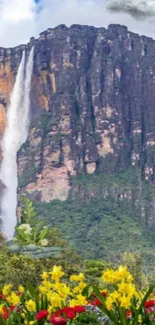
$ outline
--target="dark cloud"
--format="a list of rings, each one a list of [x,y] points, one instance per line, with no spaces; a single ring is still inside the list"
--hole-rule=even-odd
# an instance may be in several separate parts
[[[109,0],[107,3],[107,9],[112,11],[115,12],[121,12],[128,13],[132,16],[137,19],[145,19],[149,17],[155,16],[155,1],[153,0]]]

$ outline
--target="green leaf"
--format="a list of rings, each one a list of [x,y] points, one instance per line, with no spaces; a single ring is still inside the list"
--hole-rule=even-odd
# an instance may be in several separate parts
[[[39,235],[39,237],[40,241],[47,237],[49,232],[49,228],[46,228],[42,229]]]
[[[33,298],[36,294],[36,290],[33,286],[31,282],[28,282],[26,285],[26,290],[30,292],[30,293]]]
[[[90,298],[93,292],[93,287],[90,285],[88,285],[83,289],[82,294],[82,295],[87,296],[85,297]]]
[[[114,313],[111,309],[110,311],[106,308],[105,299],[100,292],[98,288],[99,287],[94,286],[93,288],[93,292],[95,293],[97,298],[101,301],[102,305],[99,307],[112,321],[113,322],[116,324],[118,323],[117,316],[116,318],[115,311]]]

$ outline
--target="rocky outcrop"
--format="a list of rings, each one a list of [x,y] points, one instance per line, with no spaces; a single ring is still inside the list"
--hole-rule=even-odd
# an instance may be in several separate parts
[[[113,173],[134,166],[140,169],[142,178],[154,183],[155,175],[154,162],[155,156],[155,41],[150,38],[129,32],[125,26],[111,25],[107,29],[76,25],[72,25],[69,29],[64,24],[53,29],[49,29],[41,34],[38,40],[32,38],[27,46],[20,46],[13,49],[0,49],[0,132],[3,133],[5,124],[5,114],[9,101],[9,95],[13,85],[23,48],[26,48],[27,55],[31,46],[35,44],[31,97],[31,126],[28,140],[21,149],[18,155],[19,177],[19,192],[27,191],[34,199],[48,202],[54,199],[66,200],[72,187],[71,180],[72,176],[87,174]]]

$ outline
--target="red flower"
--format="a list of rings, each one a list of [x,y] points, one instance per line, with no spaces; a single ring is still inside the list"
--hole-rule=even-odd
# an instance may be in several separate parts
[[[58,316],[64,314],[62,313],[66,313],[70,311],[73,311],[73,308],[71,307],[65,307],[61,309],[60,309],[53,314]]]
[[[0,294],[0,300],[4,300],[4,295],[2,294]]]
[[[38,321],[42,319],[47,317],[49,313],[48,312],[47,310],[43,310],[39,311],[36,315],[36,320],[38,320]]]
[[[127,318],[131,318],[132,316],[132,314],[131,310],[127,310],[126,312],[126,316]]]
[[[17,307],[15,306],[13,306],[13,305],[9,307],[11,311],[15,311],[13,310]]]
[[[148,300],[150,301],[146,301],[144,304],[145,309],[146,308],[153,307],[155,304],[155,300]]]
[[[92,300],[94,301],[90,303],[94,306],[100,306],[101,305],[101,301],[99,299],[94,299],[96,300]]]
[[[19,291],[17,293],[18,296],[21,296],[23,293]]]
[[[9,310],[5,307],[3,308],[3,312],[2,316],[4,319],[8,319],[9,315]]]
[[[85,307],[81,306],[75,306],[74,309],[74,311],[78,313],[85,312],[86,311]]]
[[[64,314],[66,315],[67,319],[74,319],[76,317],[76,313],[80,313],[85,311],[85,308],[82,306],[75,306],[74,308],[72,307],[65,307],[61,309],[60,309],[54,313],[55,314],[51,317],[51,318],[53,322],[53,318],[52,317],[57,317],[57,322],[58,320],[59,322],[58,318],[59,319],[63,320],[62,319],[66,321],[62,316]],[[56,323],[52,322],[54,323],[52,324],[58,324]],[[55,322],[55,318],[54,319]]]
[[[16,307],[16,306],[11,305],[10,307],[9,305],[9,309],[12,311],[14,311]],[[18,307],[16,311],[19,312],[20,312],[20,308]]]
[[[74,319],[76,315],[76,313],[73,309],[72,311],[67,311],[66,313],[66,317],[69,319]]]
[[[52,315],[50,319],[50,323],[52,323],[54,325],[66,325],[67,323],[67,322],[62,316],[58,316],[54,314],[55,315]]]

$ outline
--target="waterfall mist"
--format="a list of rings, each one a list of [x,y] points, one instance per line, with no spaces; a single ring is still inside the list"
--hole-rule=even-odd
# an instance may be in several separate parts
[[[33,48],[32,48],[29,55],[28,61],[26,65],[26,73],[25,70],[25,50],[23,53],[21,62],[18,71],[16,78],[15,84],[11,96],[10,101],[10,105],[7,112],[7,123],[5,131],[2,142],[3,158],[0,173],[0,179],[5,187],[1,201],[1,210],[2,228],[2,232],[6,235],[8,239],[11,239],[13,236],[17,222],[16,210],[17,206],[17,189],[18,185],[17,168],[17,153],[22,145],[26,140],[28,135],[29,123],[30,90],[31,84],[31,79],[33,64]]]

